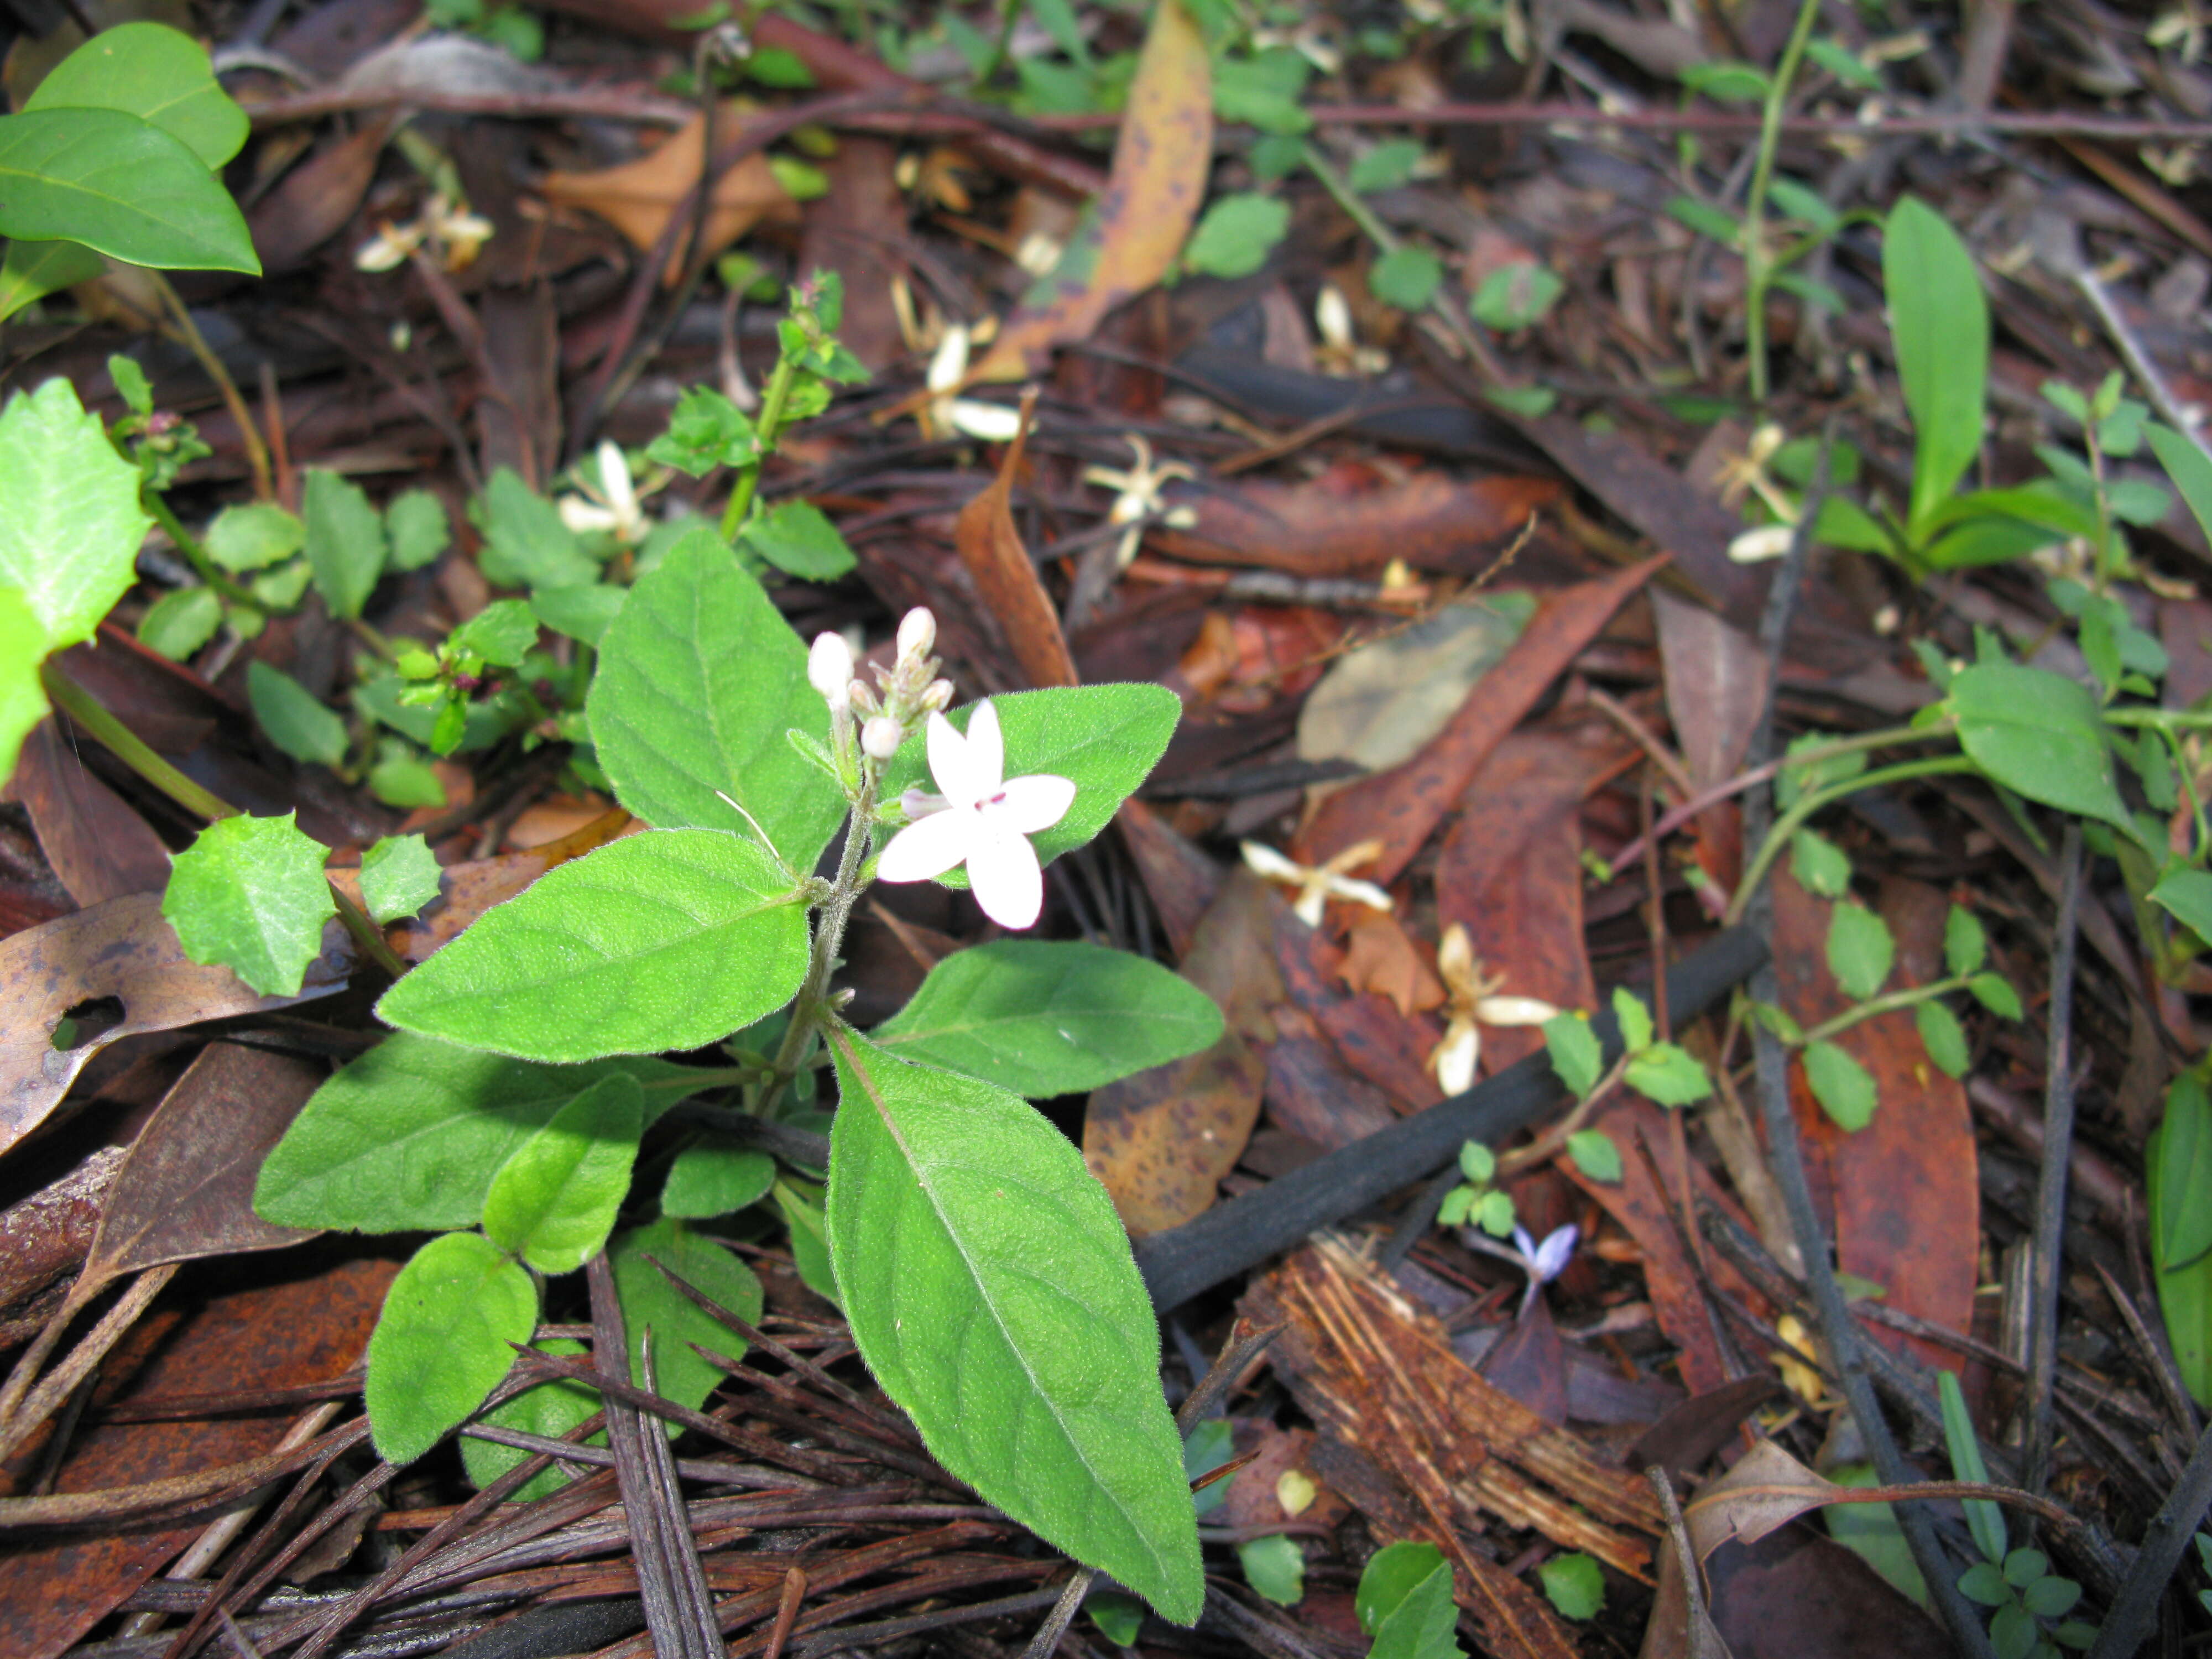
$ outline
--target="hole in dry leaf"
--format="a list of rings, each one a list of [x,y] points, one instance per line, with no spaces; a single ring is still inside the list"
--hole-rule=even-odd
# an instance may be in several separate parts
[[[68,1009],[54,1026],[51,1036],[52,1046],[58,1051],[72,1051],[91,1043],[124,1022],[125,1016],[125,1006],[118,998],[109,996],[84,1000]]]

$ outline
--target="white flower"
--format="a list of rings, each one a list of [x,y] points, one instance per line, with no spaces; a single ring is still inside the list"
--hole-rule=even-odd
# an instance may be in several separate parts
[[[809,682],[825,700],[834,713],[848,709],[854,665],[850,646],[840,633],[826,630],[817,635],[810,647],[807,672]]]
[[[376,235],[356,251],[354,260],[356,269],[367,273],[380,273],[398,268],[423,241],[427,233],[424,225],[418,221],[401,225],[383,224]]]
[[[1292,906],[1294,914],[1310,927],[1320,927],[1328,899],[1334,896],[1360,903],[1386,914],[1394,909],[1394,902],[1387,892],[1372,884],[1349,878],[1343,872],[1374,860],[1383,851],[1382,842],[1370,840],[1346,849],[1317,867],[1304,866],[1266,845],[1248,840],[1240,845],[1245,865],[1263,878],[1297,885],[1301,891]]]
[[[596,452],[599,484],[596,491],[585,485],[586,495],[562,496],[557,505],[563,525],[576,533],[605,531],[626,545],[635,545],[644,539],[650,527],[638,501],[627,463],[620,447],[610,441],[602,442]]]
[[[441,193],[434,193],[424,208],[423,219],[433,241],[441,248],[446,269],[458,272],[473,264],[483,246],[495,234],[495,227],[489,220],[450,200]]]
[[[931,771],[945,803],[944,808],[907,825],[883,850],[877,875],[886,881],[908,882],[933,878],[963,863],[977,901],[988,916],[1010,930],[1031,927],[1042,911],[1042,868],[1027,838],[1059,823],[1074,802],[1076,785],[1051,774],[1005,779],[1003,741],[996,710],[988,700],[977,704],[965,738],[940,714],[931,714],[926,732]]]
[[[1134,433],[1126,436],[1136,456],[1136,465],[1127,471],[1094,465],[1085,468],[1083,481],[1118,491],[1108,517],[1109,524],[1123,527],[1116,553],[1117,568],[1127,568],[1139,549],[1146,524],[1155,518],[1175,528],[1189,528],[1197,523],[1195,510],[1187,506],[1169,507],[1162,496],[1164,486],[1170,479],[1193,480],[1195,475],[1188,465],[1176,460],[1155,465],[1149,441]]]
[[[1448,990],[1447,1030],[1428,1061],[1447,1095],[1457,1095],[1474,1085],[1480,1052],[1480,1026],[1533,1026],[1545,1024],[1560,1012],[1551,1004],[1532,997],[1496,994],[1503,982],[1503,975],[1485,975],[1464,925],[1455,923],[1444,933],[1439,944],[1437,966]]]
[[[932,360],[925,381],[930,396],[919,417],[927,436],[944,437],[957,432],[988,442],[1011,442],[1020,432],[1020,416],[1016,409],[955,396],[967,374],[970,332],[966,324],[948,327]]]

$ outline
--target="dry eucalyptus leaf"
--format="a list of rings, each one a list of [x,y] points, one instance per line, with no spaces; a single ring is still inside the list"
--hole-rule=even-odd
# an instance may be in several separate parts
[[[92,1054],[119,1038],[223,1018],[279,1009],[340,989],[353,963],[350,942],[335,919],[325,930],[323,953],[309,967],[299,997],[263,997],[225,967],[197,965],[186,957],[161,909],[161,893],[119,896],[0,940],[0,1152],[3,1152],[50,1114]],[[75,1009],[87,1020],[117,1015],[120,1018],[69,1048],[55,1047],[56,1030]]]
[[[1724,1475],[1707,1486],[1685,1509],[1685,1521],[1699,1561],[1708,1559],[1717,1547],[1730,1540],[1750,1545],[1808,1511],[1832,1503],[1856,1501],[1856,1494],[1822,1478],[1771,1442],[1761,1441]]]
[[[1705,1598],[1698,1565],[1668,1477],[1663,1470],[1654,1468],[1646,1471],[1665,1506],[1668,1546],[1660,1557],[1658,1588],[1638,1652],[1638,1659],[1733,1659],[1732,1652],[1712,1620]]]
[[[705,133],[703,118],[695,118],[641,159],[617,167],[582,173],[551,172],[542,179],[542,192],[551,201],[592,211],[615,226],[635,246],[643,251],[654,246],[672,214],[688,200],[700,177]],[[795,224],[799,210],[761,152],[755,151],[726,170],[718,181],[703,233],[709,254],[729,246],[766,216]],[[735,134],[743,117],[734,106],[726,106],[715,122],[718,145]],[[669,264],[669,280],[676,280],[688,253],[680,243]]]
[[[1512,646],[1533,606],[1516,594],[1446,605],[1429,618],[1348,653],[1332,666],[1306,700],[1297,729],[1297,752],[1304,760],[1348,759],[1373,772],[1392,768],[1412,757],[1442,729],[1485,672]]]

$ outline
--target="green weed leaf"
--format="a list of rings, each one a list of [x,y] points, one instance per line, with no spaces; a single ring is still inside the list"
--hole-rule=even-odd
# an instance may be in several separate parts
[[[1930,999],[1914,1006],[1916,1026],[1930,1060],[1945,1074],[1955,1079],[1963,1077],[1971,1066],[1971,1052],[1963,1027],[1954,1012],[1940,1000]]]
[[[1916,449],[1909,520],[1917,525],[1948,498],[1978,453],[1982,438],[1990,343],[1987,306],[1972,255],[1942,216],[1909,195],[1899,200],[1887,221],[1883,252],[1885,291],[1899,375],[1915,430]]]
[[[1194,1621],[1203,1605],[1203,1586],[1195,1524],[1177,1436],[1158,1385],[1158,1330],[1119,1219],[1074,1146],[1016,1096],[975,1079],[908,1064],[845,1032],[831,1033],[842,1104],[834,1121],[827,1222],[838,1283],[855,1341],[884,1391],[908,1413],[945,1467],[1053,1546],[1112,1574],[1174,1621]]]
[[[1809,1043],[1802,1052],[1807,1080],[1820,1106],[1840,1127],[1855,1133],[1870,1121],[1878,1103],[1875,1079],[1856,1059],[1834,1042],[1820,1041]]]
[[[383,520],[359,487],[326,469],[311,468],[305,474],[302,503],[306,550],[316,586],[334,615],[345,619],[359,617],[383,569],[388,551]]]
[[[1826,962],[1839,987],[1856,1001],[1865,1001],[1877,994],[1893,969],[1895,945],[1888,925],[1878,914],[1852,901],[1834,905],[1826,945]]]
[[[1624,1168],[1620,1152],[1610,1136],[1601,1130],[1586,1129],[1568,1135],[1566,1147],[1577,1169],[1589,1178],[1607,1184],[1619,1183],[1624,1177]]]
[[[1294,1607],[1304,1599],[1304,1556],[1295,1540],[1279,1534],[1246,1541],[1237,1547],[1240,1565],[1251,1589],[1262,1598],[1282,1607]]]
[[[335,766],[344,759],[349,743],[344,720],[290,676],[256,659],[248,665],[247,686],[250,702],[263,732],[279,750],[301,763]]]
[[[115,258],[160,269],[214,269],[261,274],[249,232],[228,192],[187,144],[138,116],[112,109],[50,108],[0,118],[0,234],[32,242],[66,239]]]
[[[1453,1599],[1451,1570],[1435,1545],[1401,1541],[1376,1553],[1364,1571],[1355,1595],[1355,1612],[1361,1626],[1374,1638],[1368,1659],[1460,1659],[1461,1651],[1455,1638],[1457,1613]]]
[[[520,666],[537,641],[538,624],[532,603],[519,599],[497,600],[453,630],[447,642],[453,653],[471,653],[492,665],[512,669]]]
[[[755,580],[709,531],[700,527],[681,537],[654,569],[639,580],[601,640],[601,659],[586,703],[599,759],[624,806],[660,829],[700,828],[750,835],[750,830],[716,791],[726,793],[756,818],[793,869],[811,870],[843,814],[843,802],[833,783],[791,749],[785,731],[827,732],[828,709],[805,679],[806,649]]]
[[[415,915],[439,894],[441,871],[423,836],[416,834],[379,839],[363,855],[360,877],[362,905],[380,925]]]
[[[666,431],[647,448],[647,459],[675,468],[696,479],[721,466],[744,466],[759,459],[761,451],[757,434],[750,419],[723,393],[708,386],[693,386],[682,394],[672,414]]]
[[[444,502],[427,489],[411,489],[400,493],[387,503],[385,514],[389,568],[404,573],[423,568],[435,561],[451,543],[451,527]]]
[[[1287,230],[1291,211],[1286,202],[1252,191],[1221,197],[1206,210],[1183,249],[1182,263],[1188,270],[1222,278],[1243,277],[1260,270]]]
[[[694,1346],[741,1361],[747,1352],[744,1340],[675,1288],[661,1268],[751,1325],[758,1323],[764,1301],[758,1279],[729,1249],[696,1233],[679,1219],[666,1217],[619,1235],[607,1250],[627,1330],[632,1381],[644,1385],[644,1345],[650,1332],[657,1390],[666,1398],[695,1410],[703,1402],[725,1374],[692,1349]]]
[[[813,1184],[780,1179],[774,1188],[776,1203],[786,1222],[794,1263],[805,1285],[827,1301],[842,1308],[828,1243],[827,1220],[821,1201],[822,1188]]]
[[[189,958],[203,964],[223,963],[262,995],[297,995],[307,965],[320,951],[324,922],[335,913],[335,903],[322,870],[326,849],[296,829],[295,812],[277,817],[237,816],[210,823],[185,852],[175,856],[161,908]]]
[[[952,954],[937,963],[905,1008],[871,1034],[872,1042],[902,1059],[968,1073],[1032,1099],[1084,1091],[1211,1047],[1222,1035],[1222,1016],[1212,998],[1167,969],[1134,955],[1083,943],[1006,939]]]
[[[1603,1075],[1602,1052],[1586,1014],[1571,1012],[1557,1015],[1542,1027],[1553,1068],[1565,1086],[1578,1100],[1588,1096]]]
[[[709,1136],[681,1152],[672,1164],[663,1186],[659,1207],[665,1215],[690,1218],[708,1218],[731,1214],[761,1200],[775,1183],[776,1168],[773,1157],[726,1138]]]
[[[1937,1370],[1940,1413],[1954,1480],[1963,1482],[1987,1484],[1990,1478],[1956,1373]],[[1961,1501],[1972,1536],[1988,1563],[2002,1565],[2008,1553],[2008,1536],[2002,1510],[1992,1499],[1965,1499]]]
[[[1791,840],[1791,873],[1802,887],[1818,896],[1831,899],[1842,898],[1850,890],[1851,866],[1849,856],[1826,837],[1813,830],[1799,830]]]
[[[2212,1253],[2206,1253],[2185,1267],[2166,1267],[2162,1258],[2154,1265],[2161,1312],[2179,1372],[2189,1392],[2200,1405],[2212,1403]],[[2168,1188],[2168,1169],[2185,1165],[2193,1170],[2200,1160],[2184,1148],[2170,1155],[2166,1146],[2183,1086],[2179,1078],[2166,1096],[2166,1119],[2151,1136],[2146,1157],[2149,1231],[2154,1242],[2185,1235],[2194,1223],[2175,1211],[2193,1205],[2201,1195],[2185,1188]]]
[[[599,1391],[576,1379],[561,1378],[530,1388],[483,1416],[483,1423],[557,1440],[602,1408]],[[532,1455],[520,1449],[465,1436],[459,1442],[462,1460],[470,1480],[480,1490]],[[540,1472],[512,1494],[511,1502],[528,1503],[561,1489],[573,1478],[558,1463]],[[588,1352],[582,1344],[564,1339],[550,1339],[531,1345],[540,1352],[560,1357],[581,1357]]]
[[[556,1062],[706,1046],[777,1008],[795,992],[806,965],[806,913],[767,854],[750,841],[708,830],[676,830],[628,836],[550,871],[518,896],[495,907],[385,994],[377,1012],[397,1027],[522,1058]]]
[[[598,580],[599,568],[583,550],[577,537],[562,521],[554,503],[533,491],[513,469],[496,468],[481,495],[469,504],[470,517],[485,538],[477,560],[483,574],[495,586],[537,591],[586,585]]]
[[[526,1342],[535,1328],[538,1310],[536,1288],[523,1267],[480,1234],[459,1231],[434,1237],[420,1249],[393,1280],[368,1347],[364,1395],[376,1450],[389,1462],[404,1464],[419,1457],[476,1410],[513,1367],[514,1345]]]
[[[856,561],[844,538],[825,514],[807,501],[793,501],[780,503],[756,517],[743,531],[741,544],[779,570],[809,581],[831,582],[854,569]]]
[[[156,600],[141,618],[134,632],[140,642],[172,661],[184,661],[194,654],[210,640],[222,622],[222,604],[213,590],[204,586],[172,590]]]
[[[599,1250],[612,1229],[617,1206],[627,1191],[643,1122],[642,1093],[634,1079],[617,1072],[592,1084],[516,1149],[495,1176],[483,1205],[483,1231],[492,1242],[549,1277],[574,1271]]]
[[[2157,1146],[2158,1178],[2166,1199],[2154,1239],[2159,1266],[2168,1272],[2185,1268],[2212,1250],[2212,1109],[2203,1079],[2192,1071],[2179,1073],[2169,1089]]]
[[[1974,975],[1968,982],[1968,990],[1985,1008],[2002,1018],[2016,1021],[2023,1018],[2024,1011],[2018,994],[2008,980],[1995,971],[1986,971]]]
[[[1948,972],[1955,977],[1972,974],[1980,968],[1987,954],[1986,933],[1975,913],[1954,904],[1947,914],[1944,937],[1944,949]]]
[[[1519,261],[1494,270],[1486,276],[1468,304],[1475,319],[1499,332],[1514,332],[1534,325],[1547,315],[1564,293],[1564,281],[1547,266],[1530,261]]]
[[[1970,759],[1991,780],[2033,800],[2127,829],[2133,828],[2116,788],[2112,763],[2094,700],[2086,688],[2052,672],[2003,662],[1984,662],[1962,669],[1953,677],[1949,700],[1958,720],[1960,743]]]
[[[1654,1040],[1656,1030],[1650,1012],[1641,999],[1626,987],[1617,987],[1612,994],[1611,1002],[1625,1051],[1633,1054],[1649,1047]]]
[[[39,678],[40,663],[47,652],[50,638],[23,594],[15,588],[0,586],[0,777],[13,774],[22,740],[47,711],[48,703]]]
[[[1422,310],[1430,304],[1444,276],[1443,264],[1437,254],[1424,246],[1406,243],[1376,261],[1369,271],[1369,288],[1375,299],[1409,313]]]
[[[99,623],[132,584],[134,559],[149,524],[139,501],[137,471],[109,443],[98,417],[84,410],[69,381],[57,378],[9,398],[0,415],[0,586],[19,590],[46,639],[34,658],[91,637]]]
[[[1689,1104],[1710,1096],[1713,1086],[1703,1066],[1683,1048],[1671,1042],[1654,1042],[1630,1060],[1626,1072],[1626,1084],[1661,1105],[1673,1107]]]
[[[203,541],[205,550],[216,563],[227,571],[240,574],[273,566],[301,551],[305,544],[305,529],[300,519],[275,503],[255,502],[226,507],[210,524]]]
[[[1605,1585],[1600,1565],[1589,1555],[1578,1552],[1553,1557],[1539,1567],[1539,1577],[1547,1598],[1563,1617],[1583,1622],[1596,1616],[1605,1604]]]

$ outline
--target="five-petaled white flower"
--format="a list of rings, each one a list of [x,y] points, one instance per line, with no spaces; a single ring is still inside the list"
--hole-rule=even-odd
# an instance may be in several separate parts
[[[587,482],[580,485],[585,494],[564,495],[557,502],[558,515],[568,529],[577,533],[605,531],[628,547],[641,543],[652,527],[637,496],[627,461],[619,446],[610,441],[600,443],[596,454],[599,485],[595,490]]]
[[[1437,963],[1448,992],[1447,1030],[1428,1061],[1447,1095],[1461,1094],[1474,1085],[1480,1048],[1480,1026],[1540,1026],[1560,1012],[1549,1003],[1530,997],[1497,994],[1504,982],[1503,975],[1486,975],[1464,925],[1455,923],[1443,934]]]
[[[883,881],[909,882],[935,878],[964,862],[975,899],[988,915],[1007,929],[1028,928],[1036,921],[1042,902],[1042,866],[1027,838],[1059,823],[1074,802],[1076,784],[1051,774],[1005,779],[1003,741],[996,710],[988,700],[976,705],[965,738],[940,714],[931,714],[926,732],[930,768],[945,804],[902,829],[880,854],[877,874]]]
[[[1109,524],[1122,528],[1116,551],[1116,567],[1127,568],[1138,552],[1146,523],[1156,518],[1173,528],[1190,528],[1198,522],[1194,509],[1187,506],[1169,507],[1163,496],[1164,485],[1172,479],[1193,480],[1196,475],[1186,463],[1170,460],[1155,465],[1151,446],[1141,434],[1126,435],[1137,459],[1134,466],[1126,471],[1096,465],[1085,468],[1083,481],[1118,491],[1109,515]]]
[[[1297,885],[1300,893],[1292,906],[1293,913],[1309,927],[1318,927],[1322,922],[1327,902],[1333,897],[1364,904],[1380,912],[1390,913],[1395,902],[1385,890],[1373,884],[1351,878],[1344,872],[1375,860],[1384,849],[1381,840],[1364,841],[1314,867],[1302,865],[1261,842],[1247,841],[1240,845],[1243,860],[1253,872],[1267,879]]]
[[[1020,415],[1014,408],[957,396],[968,370],[971,331],[965,323],[947,326],[925,376],[928,399],[917,416],[927,436],[939,440],[961,434],[988,442],[1011,442],[1020,432]]]

